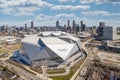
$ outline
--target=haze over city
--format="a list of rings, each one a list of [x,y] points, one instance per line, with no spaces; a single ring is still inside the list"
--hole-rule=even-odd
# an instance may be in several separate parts
[[[71,20],[76,20],[76,21],[78,24],[80,20],[83,20],[86,25],[88,26],[92,26],[96,25],[97,26],[100,21],[102,21],[106,22],[107,25],[118,26],[119,26],[120,20],[120,9],[118,9],[120,6],[120,1],[118,0],[0,0],[0,25],[24,26],[25,22],[26,23],[30,26],[31,25],[29,25],[31,21],[34,21],[35,24],[33,25],[38,26],[55,26],[55,23],[58,19],[60,22],[60,23],[62,26],[67,23],[67,20],[73,21]]]

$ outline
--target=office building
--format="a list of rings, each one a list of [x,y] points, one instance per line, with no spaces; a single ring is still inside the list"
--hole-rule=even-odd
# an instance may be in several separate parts
[[[105,22],[100,22],[99,26],[105,26]]]
[[[56,23],[56,27],[59,28],[60,27],[59,22],[57,19]]]
[[[34,28],[34,24],[32,20],[31,22],[31,28],[33,29]]]
[[[109,40],[116,40],[120,39],[120,35],[118,34],[117,33],[117,27],[110,26],[106,26],[104,27],[103,28],[103,38]]]
[[[68,19],[67,27],[70,27],[70,21]]]
[[[80,22],[81,26],[81,31],[85,31],[86,26],[85,25],[84,23],[83,25],[83,21]]]
[[[73,21],[73,25],[72,30],[73,28],[73,34],[76,30],[76,24],[74,19]]]
[[[100,22],[99,24],[98,31],[98,35],[99,37],[103,37],[103,27],[105,26],[105,22]]]

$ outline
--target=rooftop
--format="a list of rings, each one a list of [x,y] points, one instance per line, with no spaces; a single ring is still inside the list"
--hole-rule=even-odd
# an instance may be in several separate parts
[[[69,43],[56,37],[41,37],[41,40],[44,41],[45,44],[69,44]]]

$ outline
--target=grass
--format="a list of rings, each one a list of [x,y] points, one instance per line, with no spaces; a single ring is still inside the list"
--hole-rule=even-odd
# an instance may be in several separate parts
[[[47,72],[48,74],[52,74],[63,73],[66,71],[64,68],[60,69],[50,70],[47,70]]]
[[[68,75],[62,76],[52,76],[49,78],[52,78],[54,80],[70,80],[70,79],[78,69],[81,65],[85,59],[84,57],[82,60],[81,60],[77,63],[70,69],[70,73]]]
[[[18,63],[14,61],[8,60],[5,61],[9,63],[10,63],[22,69],[23,69],[28,72],[34,75],[36,75],[36,74],[28,70],[24,67]]]
[[[105,59],[103,60],[113,63],[119,63],[120,65],[120,60],[119,62],[117,61],[113,61]]]
[[[7,53],[12,52],[16,50],[20,49],[21,45],[20,42],[19,44],[15,44],[7,45],[8,44],[4,45],[6,44],[0,44],[4,47],[0,48],[0,53]]]
[[[32,67],[30,66],[29,68],[34,71],[41,74],[43,73],[42,70],[42,68],[40,67]]]

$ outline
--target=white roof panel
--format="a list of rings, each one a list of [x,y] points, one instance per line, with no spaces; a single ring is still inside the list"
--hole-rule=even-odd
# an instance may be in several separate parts
[[[22,40],[23,44],[24,42],[27,43],[37,45],[38,45],[38,43],[39,37],[35,35],[31,35],[27,36],[23,39]]]
[[[69,54],[71,50],[74,46],[76,44],[46,44],[47,46],[48,47],[53,51],[59,56],[63,59],[65,60]]]
[[[56,37],[41,37],[41,40],[46,44],[69,44],[69,43]]]

